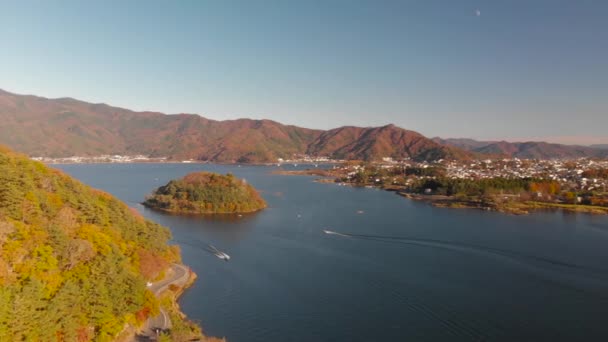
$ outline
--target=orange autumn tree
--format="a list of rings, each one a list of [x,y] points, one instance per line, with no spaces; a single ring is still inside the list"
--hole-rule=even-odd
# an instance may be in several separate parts
[[[534,182],[531,182],[529,186],[529,191],[535,193],[539,192],[543,194],[555,195],[555,194],[559,193],[560,189],[561,189],[560,184],[556,181],[538,181]]]

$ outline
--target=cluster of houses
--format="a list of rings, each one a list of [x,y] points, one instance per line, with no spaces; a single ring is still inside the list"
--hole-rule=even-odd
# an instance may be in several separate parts
[[[469,179],[492,178],[500,177],[505,178],[535,178],[555,180],[568,188],[584,191],[604,191],[608,190],[608,180],[604,178],[589,178],[585,177],[586,171],[597,169],[608,169],[608,160],[595,160],[587,158],[582,158],[574,160],[525,160],[514,158],[513,159],[485,160],[470,162],[446,162],[445,165],[448,177],[453,178]]]
[[[608,160],[595,160],[587,158],[572,160],[531,160],[514,158],[510,159],[490,159],[471,161],[452,161],[440,160],[433,162],[417,162],[410,160],[395,161],[391,158],[384,158],[381,162],[374,163],[373,167],[377,169],[396,170],[403,170],[404,176],[406,168],[415,168],[422,169],[437,168],[445,170],[445,176],[449,178],[458,179],[516,178],[528,178],[549,179],[558,182],[563,189],[570,189],[574,191],[604,193],[608,192],[608,179],[600,177],[588,177],[589,170],[608,170]],[[333,171],[351,180],[358,173],[365,170],[366,165],[335,165]],[[371,182],[384,183],[398,180],[394,172],[392,176],[385,174],[377,179],[370,179]],[[413,175],[404,180],[406,185],[412,182],[412,178],[433,178],[427,174]]]
[[[153,162],[164,162],[168,159],[164,157],[153,158],[142,155],[127,156],[119,155],[102,155],[98,156],[76,156],[59,158],[39,157],[34,157],[30,159],[49,164],[61,164],[84,163],[130,163]]]
[[[338,160],[332,159],[326,156],[312,156],[305,154],[294,154],[291,158],[287,159],[280,158],[276,159],[278,164],[287,163],[314,164],[325,163],[339,163],[344,161],[342,160]]]

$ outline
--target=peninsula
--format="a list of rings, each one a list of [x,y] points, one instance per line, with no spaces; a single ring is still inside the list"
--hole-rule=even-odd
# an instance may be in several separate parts
[[[248,213],[257,211],[266,207],[266,203],[256,190],[244,180],[240,180],[230,173],[224,175],[207,172],[195,172],[177,180],[173,180],[157,189],[142,203],[147,207],[167,212],[181,214],[214,214],[237,213]]]
[[[295,170],[291,171],[281,170],[274,173],[286,175],[306,175],[322,177],[317,182],[381,188],[386,190],[393,191],[406,198],[427,202],[438,207],[461,208],[473,208],[496,211],[513,214],[525,214],[535,210],[556,209],[571,212],[581,212],[599,214],[608,214],[608,161],[583,158],[572,160],[534,160],[506,159],[499,159],[467,162],[443,161],[431,163],[423,162],[386,160],[382,163],[360,163],[352,162],[326,169]]]

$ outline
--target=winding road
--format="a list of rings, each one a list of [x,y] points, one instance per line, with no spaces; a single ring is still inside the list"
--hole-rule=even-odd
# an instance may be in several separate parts
[[[172,264],[164,279],[154,283],[149,288],[158,298],[171,285],[175,285],[181,287],[185,286],[189,279],[189,269],[183,265],[177,264]],[[148,319],[144,325],[142,332],[135,337],[135,341],[153,341],[157,339],[158,333],[171,328],[171,321],[167,313],[161,308],[158,316],[148,318]]]

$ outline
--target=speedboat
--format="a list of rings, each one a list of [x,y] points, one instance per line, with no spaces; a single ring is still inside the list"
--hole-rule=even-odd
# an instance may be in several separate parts
[[[209,245],[210,248],[213,254],[217,257],[226,261],[230,260],[230,256],[227,254],[218,250],[215,246],[211,245]]]
[[[230,256],[227,254],[223,252],[218,252],[213,254],[217,256],[217,257],[226,261],[228,261],[230,260]]]

